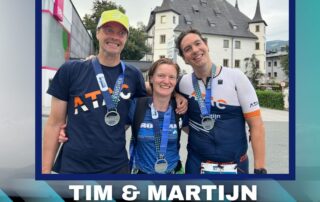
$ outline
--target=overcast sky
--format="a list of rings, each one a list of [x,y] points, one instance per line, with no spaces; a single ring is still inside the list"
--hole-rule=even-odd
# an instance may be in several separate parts
[[[267,30],[267,41],[276,40],[288,40],[288,28],[289,24],[288,5],[288,0],[260,0],[260,4],[261,12],[263,18],[268,25]],[[163,0],[111,0],[118,5],[121,5],[126,11],[126,13],[129,17],[131,27],[132,26],[136,26],[139,21],[146,25],[148,21],[150,13],[156,6],[160,6]],[[241,12],[243,13],[251,19],[252,19],[255,13],[256,5],[258,0],[238,0],[238,6]],[[80,16],[82,17],[86,14],[91,14],[92,12],[93,1],[87,0],[71,0],[76,8]],[[236,0],[226,0],[234,6]]]

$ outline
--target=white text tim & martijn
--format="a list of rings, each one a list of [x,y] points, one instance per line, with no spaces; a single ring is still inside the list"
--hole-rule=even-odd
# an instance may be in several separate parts
[[[147,193],[145,193],[145,187],[143,190],[143,196],[138,197],[141,193],[138,187],[134,185],[126,185],[122,187],[122,199],[129,201],[133,201],[137,199],[142,197],[147,199],[151,201],[160,200],[190,200],[194,201],[213,200],[213,199],[221,201],[228,200],[232,201],[237,200],[241,200],[245,201],[250,200],[257,201],[257,185],[253,185],[249,186],[245,185],[233,185],[232,190],[225,191],[224,185],[183,185],[185,186],[177,185],[172,185],[170,189],[167,188],[167,185],[147,185]],[[112,185],[69,185],[69,189],[73,191],[73,199],[77,201],[77,200],[84,199],[89,201],[96,200],[113,200],[113,192]],[[83,198],[79,196],[84,196]]]

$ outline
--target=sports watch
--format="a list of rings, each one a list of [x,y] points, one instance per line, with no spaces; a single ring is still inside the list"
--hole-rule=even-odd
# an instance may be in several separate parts
[[[260,168],[258,169],[254,169],[254,174],[267,174],[267,170],[264,168]]]

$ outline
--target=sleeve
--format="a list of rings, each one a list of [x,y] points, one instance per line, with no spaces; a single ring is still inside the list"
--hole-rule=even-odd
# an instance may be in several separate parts
[[[141,72],[139,71],[141,70],[137,70],[137,75],[136,90],[136,96],[134,97],[143,97],[147,96],[145,82]]]
[[[182,127],[185,127],[189,125],[189,118],[187,114],[187,113],[183,115],[182,118],[182,123],[183,121]]]
[[[47,91],[47,93],[59,99],[64,101],[68,101],[69,99],[70,78],[70,68],[68,64],[66,63],[59,68],[52,80]]]
[[[181,94],[179,86],[182,78],[184,76],[180,76],[177,81],[175,88],[175,90],[176,92]]]
[[[260,109],[258,99],[255,90],[247,77],[242,71],[236,69],[235,74],[235,82],[237,93],[238,98],[245,118],[248,118],[256,116],[260,116]]]
[[[133,99],[135,100],[130,100],[130,105],[129,112],[127,118],[127,123],[125,124],[131,125],[133,122],[134,113],[135,113],[137,99]]]

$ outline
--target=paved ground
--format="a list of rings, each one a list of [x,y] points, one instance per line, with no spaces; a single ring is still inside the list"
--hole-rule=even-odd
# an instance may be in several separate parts
[[[270,109],[262,108],[262,116],[265,124],[266,134],[266,162],[269,173],[280,174],[286,174],[289,172],[288,165],[288,150],[289,134],[288,115],[288,111],[274,110]],[[184,133],[182,133],[181,140],[181,147],[180,151],[181,159],[184,164],[187,156],[186,146],[187,144],[187,135]],[[47,115],[49,112],[49,108],[43,108],[43,124],[47,119]],[[252,165],[252,155],[251,144],[249,147],[248,154],[251,161],[250,166],[250,172],[253,170]],[[129,128],[126,135],[127,139],[127,147],[128,149],[131,131]]]

